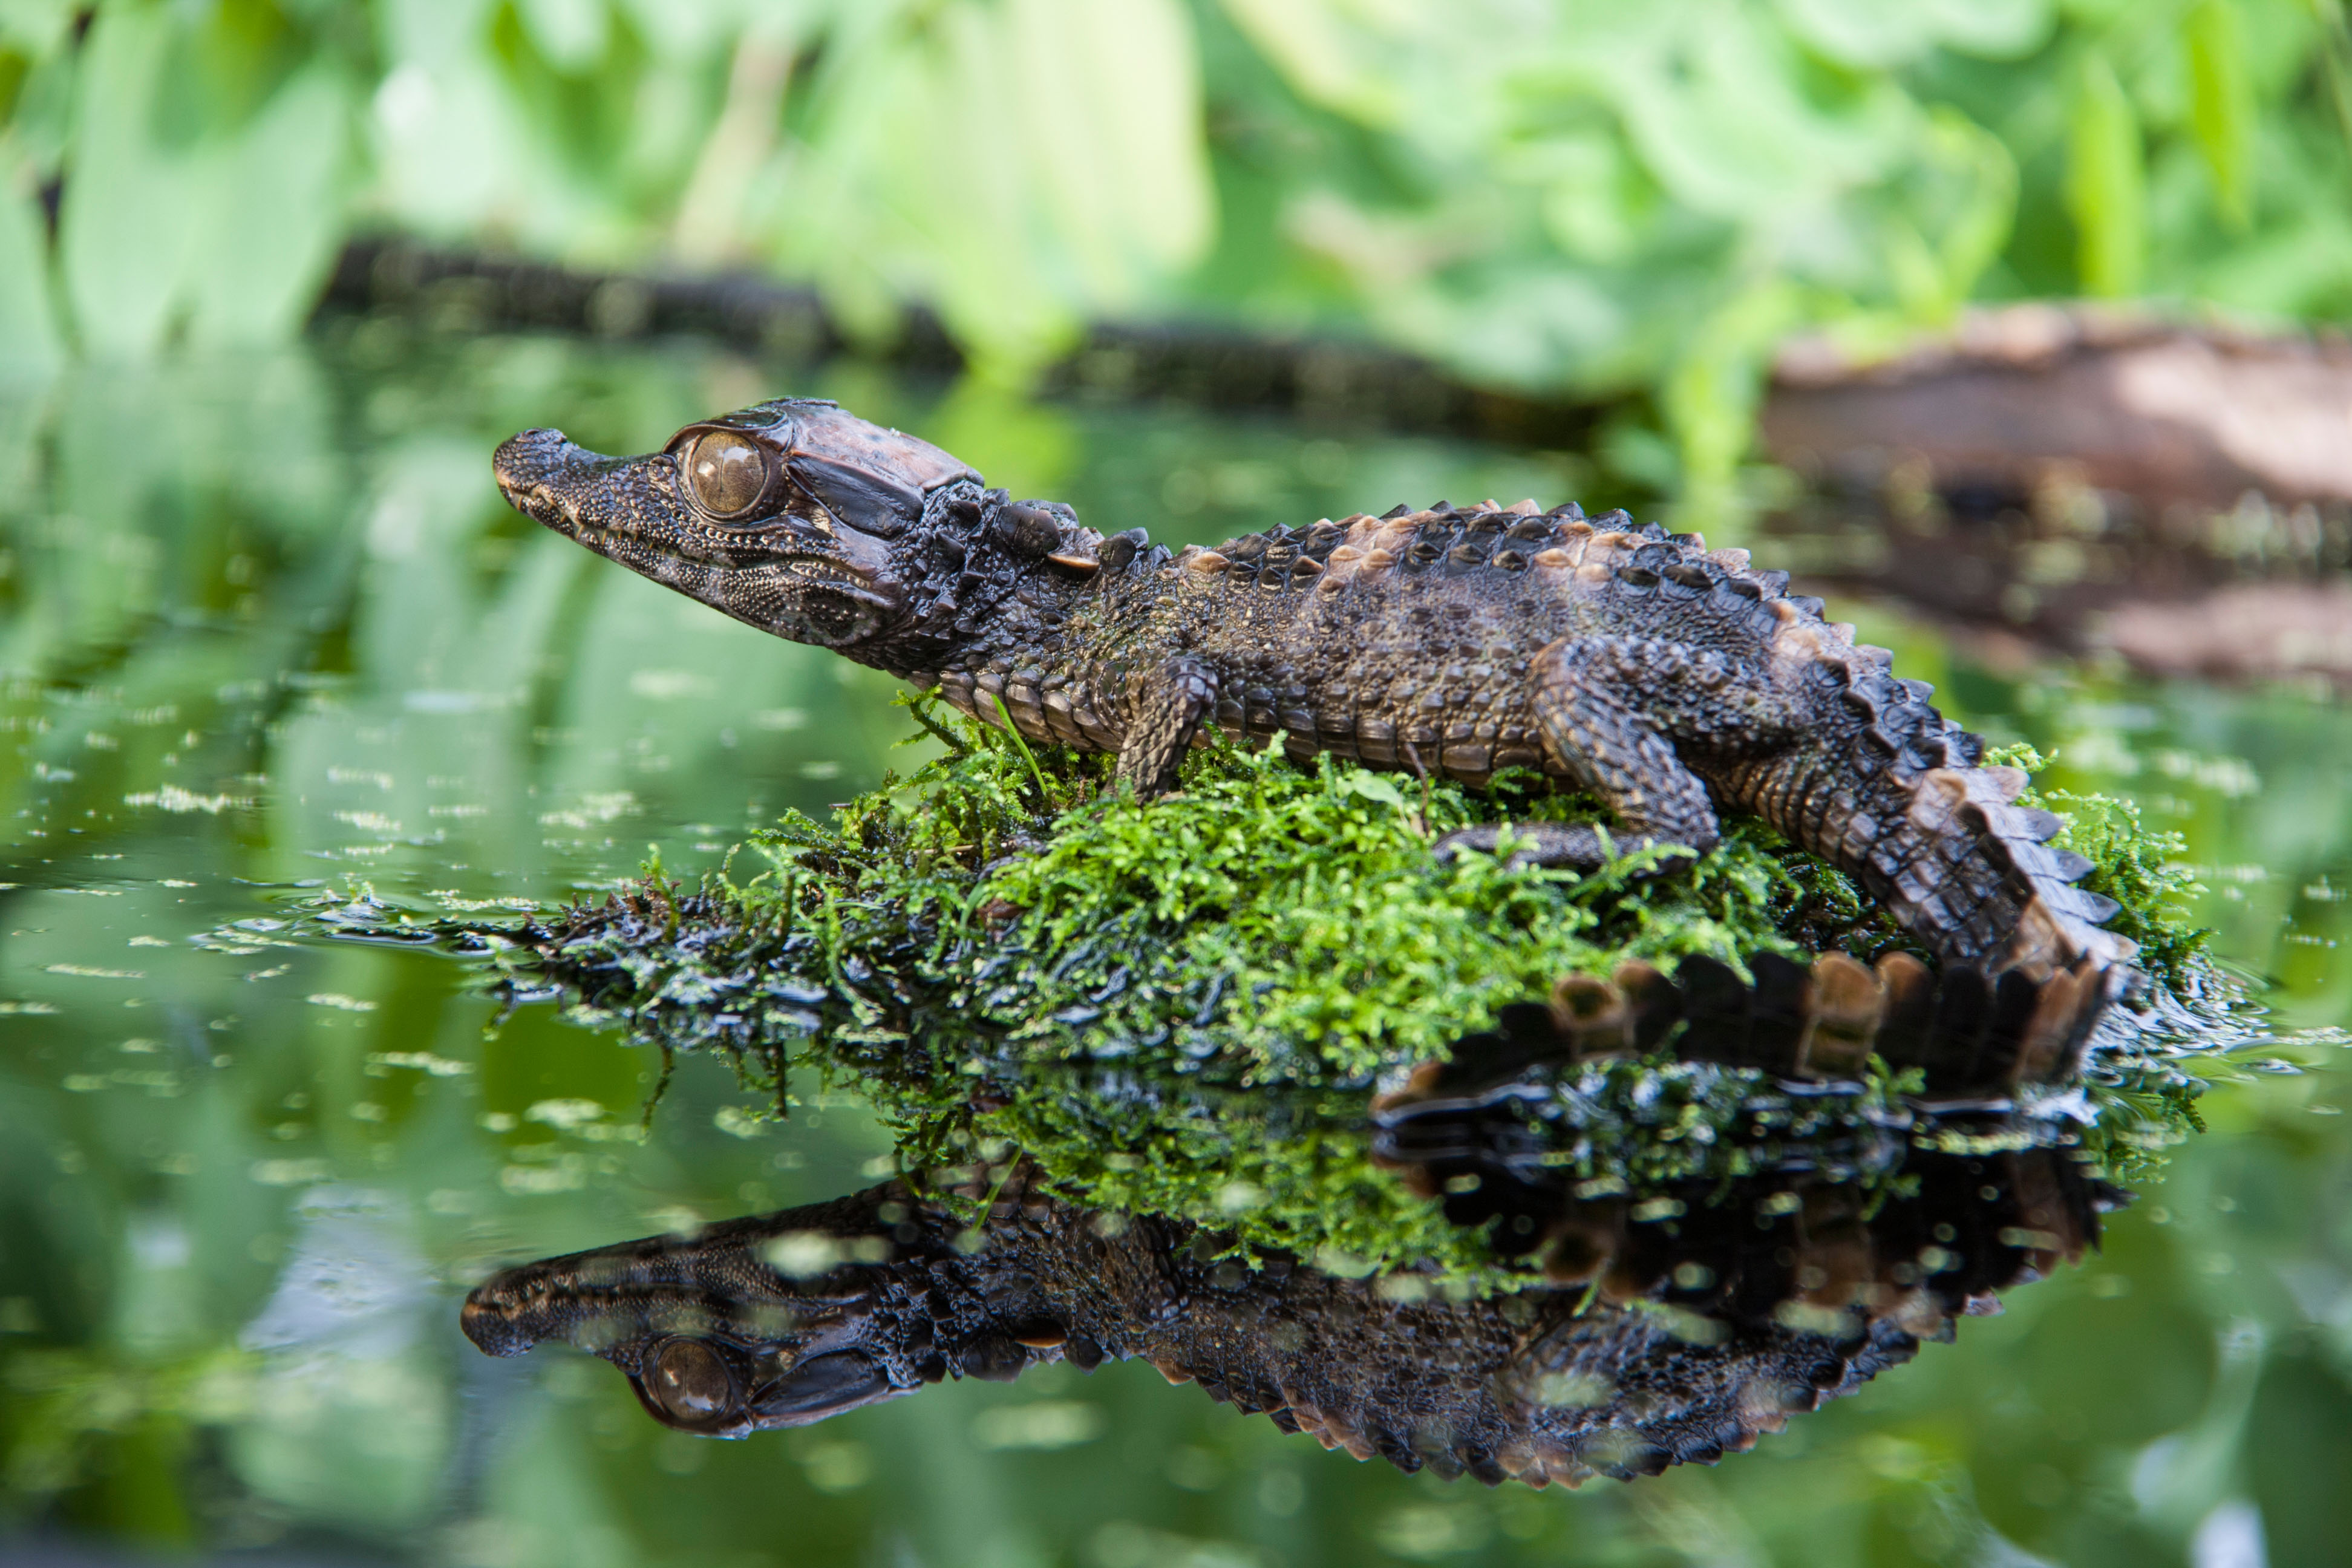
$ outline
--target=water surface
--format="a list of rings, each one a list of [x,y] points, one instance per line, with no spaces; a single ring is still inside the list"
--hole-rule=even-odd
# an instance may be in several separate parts
[[[1860,1393],[1720,1466],[1567,1495],[1445,1483],[1330,1455],[1132,1365],[957,1383],[805,1429],[724,1445],[656,1426],[606,1368],[561,1351],[487,1361],[457,1331],[465,1290],[506,1263],[848,1193],[891,1173],[890,1140],[854,1099],[827,1099],[775,1129],[716,1064],[688,1060],[642,1131],[657,1061],[531,1005],[508,1010],[446,956],[295,936],[297,900],[370,889],[457,912],[513,911],[602,893],[655,855],[675,875],[719,864],[749,827],[874,785],[908,728],[881,677],[748,630],[530,527],[498,502],[486,453],[516,427],[552,423],[604,449],[647,450],[686,420],[787,391],[823,395],[940,442],[1016,491],[1068,499],[1092,524],[1180,541],[1410,501],[1596,494],[1576,459],[1116,405],[1030,406],[982,390],[754,363],[698,347],[608,349],[561,340],[421,341],[370,321],[270,358],[83,371],[0,405],[0,1388],[7,1528],[159,1549],[298,1549],[329,1557],[481,1563],[1350,1563],[1392,1562],[2225,1562],[2252,1540],[2276,1563],[2334,1561],[2352,1536],[2351,1079],[2326,1047],[2288,1045],[2221,1065],[2199,1136],[2106,1231],[2105,1247]],[[2095,668],[1994,668],[1893,605],[1838,605],[1971,726],[2060,752],[2051,784],[2126,794],[2187,837],[2224,961],[2263,987],[2284,1030],[2352,1022],[2352,716],[2321,692],[2152,684]]]

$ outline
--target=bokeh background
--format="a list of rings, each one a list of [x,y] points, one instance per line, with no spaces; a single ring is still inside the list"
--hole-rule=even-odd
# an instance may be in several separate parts
[[[1418,351],[1485,384],[1637,399],[1658,479],[1708,494],[1734,482],[1769,350],[1794,329],[1825,325],[1857,342],[1946,321],[1969,300],[2151,295],[2280,319],[2336,319],[2352,307],[2352,37],[2340,0],[261,0],[88,6],[63,0],[10,0],[0,20],[0,359],[19,374],[190,345],[285,342],[301,330],[344,238],[381,230],[614,269],[749,269],[812,283],[853,337],[884,344],[910,304],[934,310],[981,374],[1018,386],[1100,316],[1177,317],[1364,335]]]
[[[2352,1078],[2317,1037],[2216,1063],[2201,1134],[2084,1267],[2015,1293],[2009,1312],[1724,1467],[1571,1496],[1460,1488],[1353,1464],[1130,1367],[943,1389],[796,1434],[722,1446],[656,1429],[606,1367],[560,1352],[490,1363],[456,1334],[455,1301],[499,1263],[846,1191],[886,1168],[889,1142],[850,1099],[768,1125],[722,1070],[692,1061],[643,1131],[652,1063],[542,1003],[508,1009],[446,958],[292,940],[290,901],[344,891],[477,914],[597,895],[647,856],[690,875],[787,805],[819,811],[906,761],[887,681],[737,626],[522,524],[488,484],[489,447],[529,424],[643,451],[687,420],[786,391],[818,393],[945,444],[1001,482],[1177,542],[1442,496],[1621,500],[1740,543],[1795,491],[1753,435],[1776,349],[1808,331],[1864,355],[2004,300],[2094,299],[2288,331],[2352,318],[2352,37],[2340,0],[1012,0],[0,3],[0,1553],[28,1560],[553,1564],[1295,1565],[1380,1563],[2289,1564],[2352,1557]],[[2059,753],[2055,784],[2128,794],[2184,839],[2221,957],[2295,1031],[2352,1023],[2352,716],[2324,679],[2221,687],[2021,647],[1884,597],[1837,604],[1970,725]],[[1101,322],[1405,351],[1465,385],[1577,410],[1577,437],[1528,448],[1432,431],[1056,391],[1053,368]],[[620,289],[574,334],[527,331],[468,310],[320,304],[349,243],[384,240],[643,279],[743,276],[814,289],[831,346],[747,335],[648,336]],[[901,346],[940,326],[960,369],[909,371]]]

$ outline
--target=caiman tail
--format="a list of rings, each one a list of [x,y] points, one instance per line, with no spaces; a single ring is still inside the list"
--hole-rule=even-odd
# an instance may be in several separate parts
[[[2119,909],[2114,900],[2071,885],[2092,868],[2085,857],[2046,843],[2063,825],[2052,812],[2016,804],[2029,779],[2013,767],[1979,765],[1983,743],[1948,721],[1928,702],[1930,686],[1891,677],[1887,650],[1849,644],[1851,630],[1790,613],[1774,642],[1807,688],[1817,730],[1809,743],[1722,766],[1716,777],[1730,800],[1855,878],[1949,969],[1968,967],[1991,979],[2013,971],[2038,984],[2062,974],[2097,975],[2111,995],[2135,983],[2137,943],[2099,927]]]

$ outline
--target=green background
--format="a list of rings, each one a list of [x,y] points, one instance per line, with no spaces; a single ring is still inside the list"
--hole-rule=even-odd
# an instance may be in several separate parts
[[[1864,345],[1948,321],[1965,301],[2083,294],[2325,323],[2352,309],[2352,46],[2338,0],[1805,0],[1415,4],[1399,0],[850,0],[838,4],[0,4],[0,1511],[9,1551],[58,1535],[133,1555],[223,1552],[463,1563],[1303,1564],[1415,1562],[2119,1563],[2334,1563],[2352,1552],[2352,1083],[2332,1046],[2292,1043],[2215,1067],[2209,1123],[2084,1268],[2014,1293],[2009,1312],[1723,1467],[1570,1496],[1452,1487],[1331,1456],[1133,1367],[946,1388],[800,1433],[719,1446],[655,1428],[608,1368],[560,1352],[492,1363],[457,1335],[455,1301],[498,1264],[856,1186],[888,1143],[851,1102],[761,1132],[722,1071],[691,1064],[641,1142],[648,1061],[530,1005],[504,1016],[445,958],[282,936],[288,900],[365,885],[486,910],[596,893],[657,845],[674,871],[713,865],[750,826],[870,786],[899,735],[884,681],[743,629],[530,529],[496,500],[485,454],[516,427],[552,423],[604,449],[646,450],[686,420],[785,391],[820,393],[943,443],[1001,483],[1174,542],[1435,498],[1653,499],[1731,543],[1773,480],[1749,451],[1753,408],[1772,345],[1809,327]],[[1968,723],[2060,752],[2055,784],[2127,793],[2188,837],[2221,952],[2297,1029],[2352,1023],[2352,720],[2328,689],[2145,683],[2100,666],[1992,664],[1883,605],[1837,605]],[[814,286],[858,344],[887,346],[911,304],[937,309],[971,366],[951,385],[793,362],[773,345],[466,337],[393,320],[306,321],[342,240],[377,231],[605,269],[751,271]],[[1606,402],[1591,450],[1548,454],[1029,395],[1043,365],[1103,317],[1359,336],[1428,353],[1473,381]]]

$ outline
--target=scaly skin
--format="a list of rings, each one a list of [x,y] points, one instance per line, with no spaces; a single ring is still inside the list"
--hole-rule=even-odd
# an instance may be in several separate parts
[[[1219,1257],[1218,1241],[1181,1222],[1086,1211],[1009,1180],[976,1234],[949,1207],[903,1181],[819,1205],[525,1265],[485,1281],[465,1303],[464,1330],[487,1354],[509,1355],[562,1339],[615,1363],[656,1420],[688,1432],[726,1437],[812,1422],[957,1375],[1007,1380],[1032,1363],[1145,1358],[1167,1376],[1355,1455],[1449,1476],[1576,1484],[1595,1473],[1622,1479],[1733,1451],[1914,1353],[1920,1338],[1948,1338],[1955,1315],[1993,1310],[1992,1291],[2043,1272],[2096,1238],[2095,1198],[2063,1150],[1978,1157],[1919,1154],[1916,1189],[1882,1203],[1806,1172],[1692,1186],[1672,1226],[1626,1196],[1585,1201],[1538,1194],[1553,1284],[1506,1296],[1458,1300],[1404,1277],[1347,1280],[1271,1256],[1255,1268]]]
[[[1890,676],[1891,655],[1822,620],[1820,601],[1785,595],[1786,574],[1752,571],[1746,552],[1570,507],[1448,508],[1321,522],[1171,554],[1135,531],[1105,539],[1060,505],[1013,501],[947,453],[823,403],[785,399],[685,429],[661,454],[607,459],[546,430],[524,431],[499,447],[494,468],[509,501],[556,531],[754,626],[839,651],[1036,740],[1118,752],[1119,775],[1144,796],[1173,786],[1180,758],[1213,727],[1240,741],[1282,736],[1294,757],[1327,751],[1374,767],[1446,773],[1475,786],[1517,767],[1593,791],[1619,818],[1613,845],[1588,827],[1515,827],[1517,854],[1583,868],[1643,844],[1707,849],[1725,808],[1752,814],[1856,878],[1947,964],[2041,982],[2059,973],[2113,995],[2131,982],[2132,942],[2099,929],[2114,903],[2070,886],[2088,862],[2046,846],[2057,819],[2012,805],[2026,780],[2016,769],[1978,766],[1982,746],[1928,706],[1928,687]],[[1443,847],[1496,847],[1497,830],[1483,828]]]

